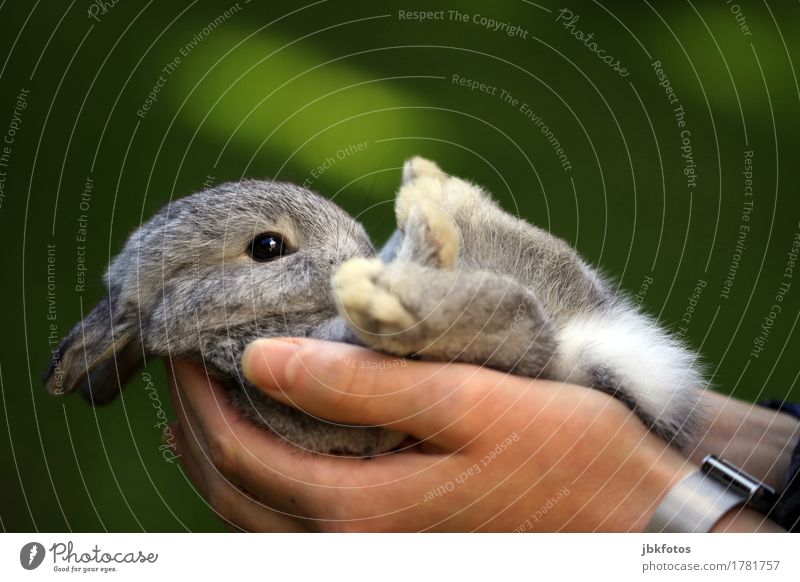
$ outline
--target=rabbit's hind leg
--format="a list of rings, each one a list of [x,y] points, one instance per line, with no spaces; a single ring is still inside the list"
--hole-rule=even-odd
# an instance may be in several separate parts
[[[398,260],[411,262],[432,267],[448,269],[456,267],[459,255],[461,238],[459,230],[455,223],[445,211],[435,203],[428,200],[417,201],[410,209],[408,219],[405,225],[405,235],[397,255]]]
[[[386,264],[374,259],[352,259],[342,265],[333,280],[334,295],[341,315],[364,344],[375,349],[400,356],[417,355],[426,359],[474,363],[530,376],[542,375],[546,370],[555,351],[554,329],[534,296],[516,281],[490,273],[443,269],[401,261]]]
[[[403,166],[402,183],[407,184],[423,176],[429,177],[441,181],[446,180],[448,176],[442,171],[436,163],[419,156],[415,156],[405,161]]]
[[[496,204],[479,186],[458,178],[446,176],[433,176],[428,173],[420,173],[418,177],[403,184],[398,192],[395,202],[395,212],[398,229],[405,233],[409,230],[413,216],[412,210],[421,204],[435,205],[441,213],[447,215],[454,224],[461,226],[478,221],[484,221],[499,210]]]
[[[395,207],[396,223],[399,230],[405,232],[407,228],[407,224],[411,215],[411,209],[423,202],[427,202],[433,204],[443,207],[443,202],[444,192],[443,187],[444,181],[427,175],[423,175],[403,185],[398,192],[395,202]]]
[[[416,318],[407,310],[385,277],[387,265],[378,259],[355,258],[344,263],[339,269],[332,279],[333,291],[340,313],[359,336],[365,335],[390,336],[402,331],[412,329],[417,322]]]

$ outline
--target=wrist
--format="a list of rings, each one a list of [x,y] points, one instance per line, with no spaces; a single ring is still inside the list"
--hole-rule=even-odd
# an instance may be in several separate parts
[[[711,420],[711,424],[692,453],[690,459],[699,465],[707,454],[713,454],[726,459],[779,491],[783,488],[793,449],[800,434],[800,422],[791,415],[741,401],[718,393],[707,391],[702,395],[702,405]]]
[[[704,461],[701,469],[691,471],[689,475],[671,487],[659,504],[646,526],[646,532],[775,532],[784,531],[760,512],[769,513],[775,501],[775,493],[771,488],[727,461],[710,456]]]
[[[641,485],[635,493],[637,500],[632,505],[635,510],[635,515],[631,515],[632,521],[628,531],[643,532],[655,513],[656,509],[671,489],[692,473],[698,470],[697,466],[687,462],[682,456],[672,449],[669,448],[644,464]]]
[[[649,433],[635,439],[633,447],[620,447],[620,450],[628,450],[626,458],[621,462],[613,480],[607,488],[617,492],[618,496],[616,501],[609,499],[613,513],[609,518],[611,531],[644,532],[646,527],[657,507],[669,490],[698,468],[677,451],[661,439]]]

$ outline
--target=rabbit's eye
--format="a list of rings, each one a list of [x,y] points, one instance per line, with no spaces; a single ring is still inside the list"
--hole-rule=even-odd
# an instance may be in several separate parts
[[[255,237],[248,249],[248,253],[253,259],[259,262],[263,262],[272,260],[288,254],[288,250],[284,244],[283,240],[279,235],[270,233],[262,233]]]

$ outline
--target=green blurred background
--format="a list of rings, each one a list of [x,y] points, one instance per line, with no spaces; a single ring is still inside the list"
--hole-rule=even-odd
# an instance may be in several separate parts
[[[3,292],[0,420],[0,518],[3,530],[218,531],[223,527],[176,466],[162,461],[153,408],[140,373],[116,403],[95,411],[77,397],[59,400],[46,397],[39,376],[48,363],[50,323],[61,336],[103,295],[102,273],[129,233],[166,202],[214,183],[246,177],[275,177],[307,183],[359,216],[378,243],[392,230],[391,202],[404,158],[417,153],[438,161],[448,171],[488,186],[504,206],[575,244],[586,258],[620,281],[622,287],[702,353],[716,389],[745,398],[797,398],[799,285],[785,271],[800,218],[800,142],[798,81],[792,63],[799,63],[800,6],[786,2],[572,2],[565,7],[580,18],[565,29],[564,5],[543,1],[418,3],[216,1],[95,3],[79,1],[0,2],[0,133],[10,139],[0,174]],[[78,217],[87,215],[85,290],[78,293]],[[753,343],[776,301],[781,307],[758,357],[752,355]],[[161,362],[148,366],[165,408],[172,414]],[[620,76],[587,47],[593,40],[630,72]],[[401,11],[444,10],[441,20],[409,21]],[[481,24],[481,16],[519,27],[514,37]],[[671,104],[652,63],[659,60],[678,101]],[[753,196],[745,197],[745,151],[752,151]],[[48,245],[54,245],[55,288],[48,304]],[[498,88],[493,94],[454,83],[454,75]],[[336,157],[340,149],[363,142],[363,151]],[[159,91],[147,112],[141,109],[161,76]],[[90,199],[80,208],[87,177],[94,181]],[[691,148],[691,161],[681,155],[683,129]],[[539,116],[552,135],[524,114],[527,109]],[[685,127],[679,127],[674,108],[683,106]],[[697,300],[689,300],[700,280],[705,284]],[[774,299],[786,281],[791,284],[781,301]],[[580,30],[594,39],[582,41],[571,33]],[[554,138],[566,156],[559,161]],[[687,163],[697,178],[686,179]],[[448,10],[468,15],[466,23]],[[17,96],[26,90],[24,110]]]

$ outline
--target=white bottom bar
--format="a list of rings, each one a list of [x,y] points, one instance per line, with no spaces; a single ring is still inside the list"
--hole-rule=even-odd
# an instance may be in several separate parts
[[[165,579],[175,575],[188,582],[193,574],[203,581],[222,572],[231,579],[296,579],[331,582],[432,580],[435,575],[447,580],[545,580],[560,577],[617,581],[649,579],[795,581],[799,579],[797,538],[789,534],[653,534],[383,534],[377,535],[247,534],[30,534],[0,535],[0,580],[96,579],[121,580]]]

